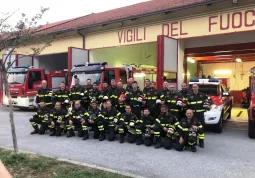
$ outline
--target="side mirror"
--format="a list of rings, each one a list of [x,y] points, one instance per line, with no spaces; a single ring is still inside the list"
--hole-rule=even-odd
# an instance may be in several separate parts
[[[224,92],[223,91],[222,96],[230,96],[230,93],[228,92]]]

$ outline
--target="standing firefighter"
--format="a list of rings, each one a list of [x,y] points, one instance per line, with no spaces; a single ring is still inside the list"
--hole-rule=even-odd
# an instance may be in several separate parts
[[[198,118],[202,125],[203,126],[205,125],[204,116],[204,112],[207,111],[205,110],[210,108],[211,101],[209,97],[203,93],[199,92],[199,88],[198,84],[193,84],[192,87],[192,91],[190,95],[187,100],[188,108],[192,110],[194,114],[195,117]],[[204,134],[198,134],[199,142],[199,146],[203,148],[204,148]]]
[[[131,112],[131,106],[127,105],[126,106],[125,108],[126,112],[122,114],[119,120],[119,126],[118,131],[120,135],[120,139],[119,142],[122,143],[124,142],[124,137],[126,132],[128,135],[128,142],[130,143],[134,143],[136,140],[136,124],[135,126],[137,119],[136,115]]]
[[[186,83],[182,83],[181,86],[182,89],[181,89],[179,93],[180,93],[182,97],[184,102],[183,105],[183,109],[181,113],[181,117],[185,117],[185,115],[187,108],[187,103],[188,97],[189,97],[191,93],[189,89],[188,88]]]
[[[40,104],[38,103],[43,102],[47,105],[45,106],[51,109],[53,108],[52,99],[52,90],[48,88],[47,87],[47,81],[45,80],[44,79],[41,83],[41,88],[38,89],[36,97],[36,104]]]
[[[152,109],[156,106],[156,101],[158,98],[158,92],[156,88],[155,87],[155,82],[152,81],[150,84],[149,90],[148,88],[146,91],[146,93],[144,93],[146,104],[146,108],[147,106],[152,113]]]
[[[131,90],[127,93],[126,97],[127,105],[128,103],[131,107],[132,113],[134,113],[138,118],[139,120],[141,117],[141,109],[143,101],[143,94],[141,90],[139,89],[138,88],[137,83],[135,80],[132,85],[132,90]]]
[[[163,102],[165,99],[166,93],[169,92],[168,85],[169,85],[168,82],[165,81],[163,84],[163,88],[159,93],[159,97]]]
[[[73,127],[74,125],[78,130],[78,136],[80,137],[84,137],[83,140],[85,140],[89,138],[87,126],[86,120],[88,120],[89,115],[85,109],[81,107],[81,104],[78,100],[77,102],[76,100],[75,105],[69,116],[69,118],[66,122],[67,136],[68,137],[76,136],[75,135]]]
[[[122,82],[118,82],[117,85],[116,93],[118,100],[118,108],[117,106],[118,111],[120,111],[122,113],[126,112],[125,111],[125,103],[126,95],[126,91],[123,87],[123,86]]]
[[[61,134],[63,130],[64,129],[60,127],[64,124],[65,120],[66,116],[67,118],[67,113],[66,109],[61,108],[61,104],[60,102],[56,102],[55,107],[51,112],[50,114],[49,125],[50,123],[49,127],[51,132],[50,136],[61,136]]]
[[[190,147],[192,152],[196,152],[196,148],[197,136],[198,134],[202,135],[203,133],[203,127],[200,122],[197,118],[193,117],[193,113],[192,110],[188,109],[186,112],[186,116],[180,120],[180,126],[182,127],[182,131],[180,135],[180,139],[176,146],[176,150],[178,151],[182,151],[186,148],[184,147]]]
[[[182,96],[175,90],[175,86],[174,85],[170,85],[169,90],[170,91],[166,92],[165,99],[165,105],[167,105],[170,111],[170,113],[177,117],[177,119],[179,119],[181,111],[182,111],[182,103],[183,105]]]
[[[77,101],[81,102],[81,103],[83,106],[84,108],[85,103],[81,101],[85,101],[89,98],[87,90],[83,89],[85,88],[80,85],[80,81],[79,78],[75,78],[74,80],[75,84],[74,87],[73,85],[70,93],[70,99],[74,104]],[[85,100],[84,98],[85,96]]]
[[[44,102],[42,100],[39,104],[39,108],[38,106],[37,111],[29,121],[30,121],[34,129],[34,130],[35,131],[31,132],[31,136],[32,134],[36,134],[38,133],[42,135],[43,134],[44,134],[48,126],[48,120],[50,113],[50,109],[47,107],[46,106]],[[40,125],[40,128],[37,126]]]
[[[163,144],[165,149],[171,149],[172,147],[172,143],[176,141],[178,137],[180,132],[181,132],[181,128],[177,119],[175,116],[169,113],[168,108],[166,105],[162,105],[161,108],[161,112],[160,116],[156,120],[154,129],[154,135],[156,143],[156,144],[155,148],[157,149],[161,147],[161,138],[163,138]]]
[[[62,109],[67,110],[67,108],[69,104],[70,100],[69,95],[70,97],[70,93],[66,88],[66,86],[64,82],[61,82],[60,85],[60,89],[54,92],[53,95],[53,100],[54,106],[57,102],[61,103],[61,105]]]
[[[93,83],[93,87],[92,90],[89,90],[89,97],[90,101],[97,101],[97,103],[101,104],[99,103],[100,89],[99,91],[97,83]]]
[[[117,90],[117,86],[116,81],[117,80],[113,79],[111,81],[111,87],[109,88],[110,94],[109,92],[110,99],[112,103],[112,104],[116,109],[118,106],[118,101]]]

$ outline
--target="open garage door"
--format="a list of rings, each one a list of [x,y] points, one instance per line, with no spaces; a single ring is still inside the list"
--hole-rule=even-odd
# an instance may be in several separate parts
[[[87,63],[89,60],[89,50],[77,48],[71,47],[69,47],[68,50],[68,67],[69,71],[75,66],[73,65],[83,64]]]
[[[159,35],[157,39],[158,48],[157,65],[157,88],[162,88],[163,83],[165,80],[169,82],[170,83],[175,84],[177,89],[177,84],[178,78],[177,80],[178,66],[178,40],[168,37],[161,35]]]

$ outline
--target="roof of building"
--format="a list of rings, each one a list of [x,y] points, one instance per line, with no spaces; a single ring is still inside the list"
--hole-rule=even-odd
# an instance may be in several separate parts
[[[192,5],[215,1],[218,1],[216,0],[151,0],[145,2],[139,3],[132,5],[111,10],[106,11],[98,13],[94,13],[84,16],[65,21],[54,23],[52,23],[56,25],[48,25],[48,27],[42,28],[41,28],[39,33],[48,33],[59,32],[63,31],[89,27],[91,26],[95,26],[104,23],[110,23],[114,21],[120,20],[128,18],[134,18],[138,16],[147,15],[153,13],[155,13],[161,11],[174,9]]]

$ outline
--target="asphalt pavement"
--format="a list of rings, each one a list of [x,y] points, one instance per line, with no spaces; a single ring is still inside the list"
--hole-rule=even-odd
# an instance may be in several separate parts
[[[247,123],[243,122],[239,123],[230,121],[225,124],[225,129],[222,134],[218,134],[207,131],[205,137],[205,149],[198,148],[196,154],[189,151],[179,152],[172,150],[166,150],[162,148],[157,150],[152,147],[140,146],[127,143],[121,144],[117,141],[113,142],[104,141],[100,142],[91,138],[88,140],[84,141],[77,137],[69,138],[63,136],[59,138],[46,135],[30,135],[30,132],[33,130],[28,120],[33,113],[32,112],[16,111],[14,115],[18,140],[18,145],[19,149],[44,155],[67,159],[83,163],[90,164],[133,174],[144,177],[153,178],[169,178],[173,177],[184,178],[188,177],[191,178],[251,178],[255,176],[255,140],[248,139],[247,132]],[[12,148],[12,142],[10,125],[8,115],[8,108],[0,107],[0,146],[10,148]]]

